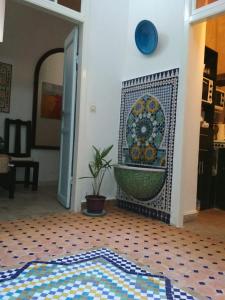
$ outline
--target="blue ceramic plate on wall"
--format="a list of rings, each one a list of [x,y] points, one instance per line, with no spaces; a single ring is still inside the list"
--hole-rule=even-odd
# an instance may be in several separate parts
[[[147,20],[142,20],[137,26],[135,32],[135,39],[136,45],[140,52],[144,54],[150,54],[154,52],[157,46],[158,42],[158,34],[155,25],[151,22]]]

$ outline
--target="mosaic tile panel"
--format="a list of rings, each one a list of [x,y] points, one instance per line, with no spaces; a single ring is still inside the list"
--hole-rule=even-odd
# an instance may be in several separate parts
[[[10,111],[10,97],[11,89],[12,71],[12,65],[1,62],[0,63],[0,112],[9,113]]]
[[[1,299],[35,299],[39,300],[44,299],[127,299],[136,300],[143,299],[162,300],[171,299],[194,300],[194,297],[179,289],[173,286],[169,279],[160,275],[154,275],[108,249],[103,248],[78,255],[47,262],[35,261],[28,263],[23,267],[14,271],[14,273],[9,275],[8,271],[0,273],[0,295]]]
[[[160,167],[166,165],[166,149],[159,149],[164,137],[165,125],[165,116],[162,108],[160,102],[156,98],[149,95],[144,95],[135,102],[132,107],[127,119],[126,126],[126,140],[128,149],[124,148],[123,151],[123,159],[125,163],[131,165],[156,166]]]
[[[127,196],[119,187],[117,196],[120,207],[131,209],[135,211],[144,211],[144,214],[154,217],[168,223],[169,219],[171,203],[172,180],[173,172],[173,164],[174,142],[175,135],[176,115],[177,98],[179,74],[179,69],[174,69],[146,76],[141,77],[123,82],[122,87],[122,93],[120,119],[119,141],[118,148],[118,162],[121,164],[126,164],[129,151],[129,146],[127,140],[127,123],[129,120],[131,111],[133,111],[137,99],[141,99],[147,95],[153,99],[157,99],[164,114],[165,122],[164,135],[161,136],[159,157],[158,161],[162,160],[167,170],[167,177],[164,186],[158,195],[157,195],[151,200],[143,202],[133,197]],[[148,167],[150,164],[142,163],[144,164],[128,162],[129,164]],[[144,209],[139,208],[144,206]]]

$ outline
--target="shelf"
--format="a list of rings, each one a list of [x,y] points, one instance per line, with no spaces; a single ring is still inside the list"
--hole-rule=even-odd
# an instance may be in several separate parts
[[[224,107],[216,105],[214,106],[216,107],[214,107],[216,111],[220,112],[224,111]]]
[[[206,101],[202,100],[201,99],[202,104],[209,106],[213,106],[213,103],[210,103]]]
[[[225,73],[221,73],[223,74],[218,74],[217,77],[216,85],[219,86],[225,86]]]
[[[209,127],[205,128],[207,127],[200,127],[200,129],[201,133],[199,134],[205,134],[209,132],[211,128]]]

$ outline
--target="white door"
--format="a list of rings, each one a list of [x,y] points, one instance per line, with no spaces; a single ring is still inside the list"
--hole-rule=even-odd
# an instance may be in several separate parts
[[[0,0],[0,42],[3,42],[4,24],[5,18],[5,0]]]
[[[61,138],[60,155],[59,174],[58,195],[58,199],[61,204],[66,208],[70,208],[71,196],[71,191],[73,163],[73,148],[75,129],[75,121],[76,99],[77,66],[78,33],[78,28],[76,27],[69,35],[65,41],[64,48],[64,83],[62,115],[61,128]]]

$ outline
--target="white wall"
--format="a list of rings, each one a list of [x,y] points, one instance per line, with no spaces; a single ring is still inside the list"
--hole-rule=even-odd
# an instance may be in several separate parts
[[[120,2],[120,7],[116,6],[114,1],[95,0],[97,1],[89,1],[90,6],[89,8],[88,23],[85,27],[87,34],[83,51],[86,51],[84,60],[83,71],[81,75],[82,80],[82,84],[86,86],[86,90],[82,94],[80,106],[80,131],[78,146],[78,154],[75,195],[76,199],[75,207],[78,209],[77,202],[84,199],[85,195],[91,191],[89,182],[81,181],[77,178],[88,174],[87,164],[91,157],[91,145],[101,146],[103,147],[114,143],[114,149],[111,156],[114,162],[117,162],[117,152],[121,94],[121,82],[124,80],[173,68],[181,67],[182,57],[182,48],[184,28],[184,0],[171,0],[170,5],[165,5],[165,1],[161,0],[133,0]],[[156,26],[159,33],[159,45],[155,53],[150,56],[144,56],[137,50],[134,40],[134,34],[136,26],[142,19],[150,19]],[[108,176],[103,185],[102,193],[111,198],[115,198],[116,193],[114,180],[112,176]],[[96,113],[90,113],[90,105],[96,105]],[[173,187],[176,187],[177,182],[173,182]],[[184,99],[178,99],[181,103]]]
[[[197,189],[198,167],[199,140],[200,130],[201,103],[202,89],[202,77],[204,66],[205,35],[206,33],[206,25],[204,22],[199,24],[193,25],[190,27],[189,38],[189,49],[187,73],[185,107],[184,137],[183,148],[183,173],[182,177],[183,183],[182,195],[183,203],[183,209],[184,215],[190,215],[196,213]]]
[[[180,76],[178,97],[176,127],[176,134],[174,154],[174,168],[171,205],[171,223],[178,225],[182,225],[182,215],[179,221],[179,214],[184,215],[195,213],[196,209],[197,173],[199,141],[199,125],[201,105],[201,76],[203,67],[205,28],[205,24],[196,25],[190,29],[189,24],[185,14],[187,9],[185,6],[185,1],[177,0],[171,0],[169,4],[162,0],[142,0],[140,1],[130,0],[130,7],[128,31],[128,41],[123,79],[132,78],[169,69],[178,67],[180,70]],[[153,55],[147,56],[142,55],[136,48],[134,40],[134,35],[135,27],[141,19],[147,19],[152,21],[155,25],[158,31],[159,37],[159,43],[157,48]],[[187,79],[185,76],[184,64],[188,58],[188,62]],[[185,30],[189,31],[189,41],[186,41]]]
[[[162,0],[138,0],[140,1],[130,0],[130,11],[129,15],[127,47],[126,51],[124,71],[123,72],[123,79],[127,79],[158,72],[174,68],[179,67],[181,60],[182,44],[181,44],[183,32],[184,8],[184,0],[170,0],[169,2]],[[158,46],[155,52],[149,56],[143,55],[137,50],[134,39],[134,34],[136,26],[142,19],[147,19],[153,22],[158,30],[159,40]]]
[[[123,77],[122,70],[124,62],[127,35],[128,13],[129,0],[120,1],[119,5],[116,5],[114,0],[91,0],[89,3],[89,12],[85,29],[87,35],[84,39],[83,53],[85,57],[83,62],[82,85],[86,84],[81,99],[79,114],[80,132],[78,142],[77,172],[76,177],[77,184],[75,192],[76,201],[78,201],[77,210],[79,206],[79,201],[84,200],[86,194],[91,193],[91,185],[89,181],[79,180],[78,178],[89,174],[87,166],[92,156],[92,145],[102,148],[114,144],[113,152],[108,156],[112,158],[114,163],[117,162],[117,154],[121,96],[121,84]],[[112,174],[107,174],[103,184],[102,193],[109,198],[115,198],[116,192],[116,185]],[[90,112],[90,105],[96,106],[96,112]]]
[[[3,40],[4,25],[5,9],[5,0],[0,0],[0,42],[4,41]]]
[[[176,127],[176,134],[174,158],[174,169],[172,193],[171,220],[173,224],[180,225],[183,223],[178,218],[180,209],[183,215],[196,213],[197,170],[198,163],[199,137],[201,102],[202,75],[204,54],[205,38],[205,23],[195,25],[190,28],[188,20],[185,20],[185,1],[173,0],[165,8],[165,1],[150,0],[152,9],[149,9],[149,0],[143,0],[138,2],[131,0],[129,23],[129,27],[128,46],[126,58],[126,66],[124,72],[124,79],[131,78],[176,67],[180,68],[180,75]],[[159,34],[159,45],[155,53],[148,57],[141,54],[136,49],[133,38],[133,34],[136,24],[142,19],[149,19],[155,24]],[[184,76],[186,72],[184,68],[185,60],[188,60],[187,67],[187,77]],[[188,40],[187,42],[185,34],[186,26],[188,31]]]
[[[9,0],[7,0],[4,39],[4,43],[0,44],[0,61],[13,64],[13,70],[11,96],[10,114],[0,113],[0,137],[3,133],[4,121],[5,118],[19,118],[25,120],[32,120],[33,90],[34,70],[37,62],[42,55],[48,50],[59,47],[63,47],[65,38],[72,29],[72,24],[50,15]],[[32,156],[40,162],[39,181],[56,181],[58,177],[58,167],[59,155],[58,151],[32,150]]]
[[[81,93],[81,101],[79,109],[80,115],[80,130],[78,146],[78,154],[75,197],[76,197],[75,208],[79,208],[78,202],[84,199],[85,195],[91,191],[90,184],[77,178],[88,174],[87,165],[91,157],[90,149],[92,144],[99,146],[106,146],[113,143],[115,147],[112,154],[113,160],[117,163],[117,150],[121,91],[121,81],[140,76],[175,68],[180,68],[180,78],[177,109],[173,183],[172,190],[172,202],[171,211],[173,224],[182,225],[182,215],[195,211],[196,203],[197,167],[199,128],[200,100],[194,97],[201,98],[201,88],[199,70],[202,66],[201,54],[202,48],[196,48],[195,41],[203,38],[203,28],[199,27],[197,31],[189,34],[193,49],[189,58],[187,47],[188,43],[186,33],[189,23],[185,22],[186,14],[185,0],[171,0],[169,4],[162,0],[135,0],[123,1],[118,10],[113,1],[94,0],[89,2],[88,24],[85,25],[84,31],[90,33],[84,37],[84,50],[83,68],[81,76],[83,89]],[[150,19],[155,25],[159,34],[159,44],[155,53],[150,56],[144,56],[137,50],[134,40],[134,33],[137,23],[144,19]],[[115,182],[109,175],[104,184],[102,193],[109,197],[115,198]],[[186,77],[185,63],[188,57],[193,65],[188,71],[191,77]],[[96,105],[96,113],[90,113],[90,105]],[[199,64],[194,63],[195,59],[200,59]],[[198,119],[194,122],[189,120],[193,118]],[[192,75],[195,71],[199,73]]]
[[[183,75],[183,60],[185,48],[184,37],[184,15],[185,1],[177,0],[172,0],[167,3],[163,0],[142,0],[140,1],[130,0],[130,8],[128,40],[127,52],[124,73],[124,79],[136,77],[175,68],[180,68],[180,79]],[[183,208],[181,205],[181,176],[183,160],[183,150],[181,138],[183,134],[183,130],[180,137],[180,130],[184,123],[183,115],[184,113],[182,109],[184,105],[185,98],[181,91],[185,83],[179,80],[179,88],[177,108],[178,109],[176,123],[176,140],[174,152],[174,163],[173,180],[171,206],[171,221],[173,224],[180,225],[183,221],[179,222],[178,218],[181,209],[184,214]],[[153,22],[158,30],[159,42],[157,49],[152,55],[148,56],[142,55],[136,48],[134,40],[134,33],[136,25],[143,19],[147,19]]]

